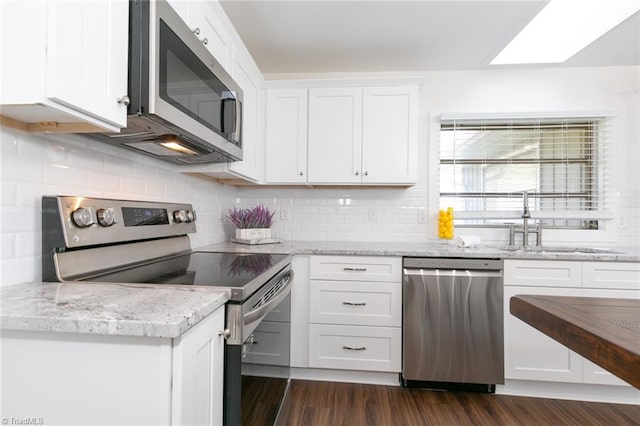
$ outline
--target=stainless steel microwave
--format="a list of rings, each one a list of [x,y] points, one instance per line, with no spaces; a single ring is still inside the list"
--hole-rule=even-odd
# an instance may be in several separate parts
[[[128,105],[127,127],[117,134],[102,134],[98,137],[104,141],[138,151],[176,164],[194,164],[227,162],[242,160],[242,114],[243,94],[240,88],[187,25],[165,0],[131,0],[129,18],[129,53],[128,96],[120,100]]]

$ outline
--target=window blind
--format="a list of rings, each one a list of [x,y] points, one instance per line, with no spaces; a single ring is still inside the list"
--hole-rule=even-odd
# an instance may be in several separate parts
[[[442,120],[440,132],[440,207],[453,206],[458,213],[457,217],[466,219],[466,223],[486,223],[492,220],[519,217],[522,211],[522,192],[529,192],[529,206],[533,217],[543,219],[547,226],[597,228],[597,220],[611,216],[607,210],[608,160],[607,156],[610,133],[609,119],[602,117],[583,117],[557,118],[546,119],[477,120],[471,119]]]

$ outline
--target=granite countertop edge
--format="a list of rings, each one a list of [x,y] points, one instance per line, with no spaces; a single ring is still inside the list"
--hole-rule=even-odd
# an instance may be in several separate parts
[[[0,328],[4,331],[35,331],[57,333],[88,334],[165,338],[177,338],[226,303],[230,295],[228,291],[203,287],[129,284],[75,283],[53,283],[33,282],[2,287],[1,300]]]
[[[597,247],[594,253],[572,252],[534,251],[518,250],[510,251],[495,247],[486,245],[464,248],[456,246],[453,242],[411,243],[347,242],[290,241],[275,244],[253,245],[225,242],[195,248],[196,251],[209,251],[243,253],[257,253],[307,255],[350,255],[373,256],[420,257],[458,257],[481,258],[546,260],[597,261],[640,262],[640,247],[609,247],[605,248],[616,252],[599,252]]]

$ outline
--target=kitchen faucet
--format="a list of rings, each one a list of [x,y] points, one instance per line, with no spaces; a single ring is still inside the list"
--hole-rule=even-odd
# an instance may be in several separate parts
[[[522,226],[516,226],[513,224],[509,224],[509,246],[515,246],[515,234],[520,232],[523,236],[522,245],[526,249],[529,245],[529,234],[536,233],[536,246],[540,246],[542,241],[542,227],[539,223],[532,227],[528,224],[531,217],[528,200],[528,192],[524,191],[522,195],[523,197],[523,211],[521,215],[522,221]]]

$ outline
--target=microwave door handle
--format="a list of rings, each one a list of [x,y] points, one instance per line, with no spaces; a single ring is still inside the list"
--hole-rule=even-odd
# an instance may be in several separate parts
[[[230,134],[236,131],[237,114],[236,111],[236,100],[233,98],[223,98],[221,106],[221,132]],[[232,115],[231,119],[228,121],[229,126],[227,126],[227,113],[231,113]],[[229,105],[227,104],[232,103]]]

